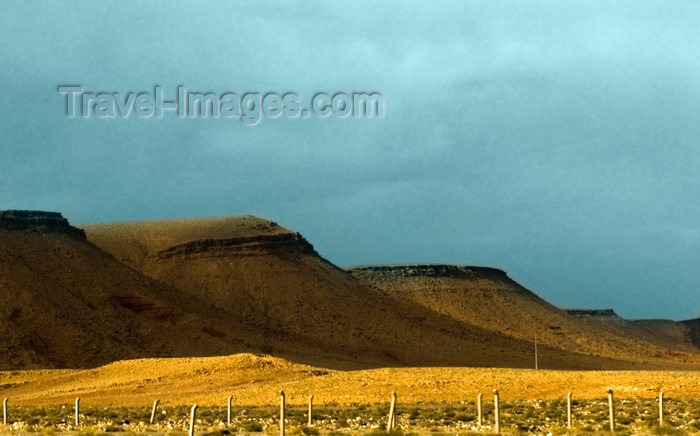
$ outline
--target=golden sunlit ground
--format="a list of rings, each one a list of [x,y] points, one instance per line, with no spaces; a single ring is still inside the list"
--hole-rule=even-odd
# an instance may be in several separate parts
[[[502,430],[506,432],[565,432],[566,393],[572,391],[576,418],[575,432],[581,433],[605,430],[609,426],[606,390],[612,387],[618,409],[618,432],[638,434],[664,430],[658,428],[658,395],[661,390],[665,393],[668,420],[681,435],[700,431],[700,373],[678,371],[564,371],[488,368],[387,368],[353,371],[335,371],[297,364],[276,357],[248,354],[239,354],[226,357],[150,359],[117,362],[100,368],[85,370],[4,371],[0,373],[0,397],[7,397],[11,420],[5,430],[39,431],[49,428],[61,431],[79,430],[120,432],[147,431],[178,434],[187,428],[190,406],[197,402],[200,408],[197,424],[200,431],[238,431],[275,433],[278,425],[279,390],[286,392],[290,432],[298,434],[311,431],[305,427],[308,396],[313,394],[316,413],[314,429],[333,434],[377,432],[386,425],[386,414],[392,391],[398,392],[398,429],[406,433],[484,431],[493,431],[493,388],[500,393]],[[478,393],[483,393],[483,425],[478,427],[476,401]],[[82,423],[76,428],[74,424],[74,405],[76,397],[80,397]],[[149,423],[151,406],[156,399],[160,401],[155,425]],[[228,425],[226,403],[231,395],[233,422]]]
[[[239,354],[226,357],[149,359],[116,362],[96,369],[72,370],[0,371],[0,396],[11,398],[13,404],[41,406],[69,404],[79,395],[84,404],[103,407],[150,405],[155,398],[166,404],[181,405],[196,403],[203,405],[219,405],[230,395],[235,405],[269,405],[278,403],[278,392],[283,388],[290,404],[303,404],[312,393],[319,404],[379,403],[387,401],[392,391],[396,391],[403,402],[455,402],[473,400],[479,392],[486,394],[497,388],[503,400],[562,399],[571,390],[575,398],[588,399],[605,397],[607,388],[612,388],[618,398],[653,398],[662,390],[669,397],[700,398],[700,374],[696,372],[670,371],[565,371],[489,368],[388,368],[354,371],[335,371],[292,363],[278,358],[248,354]]]

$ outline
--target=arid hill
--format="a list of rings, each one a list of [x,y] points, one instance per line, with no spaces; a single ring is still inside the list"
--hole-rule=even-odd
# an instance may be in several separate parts
[[[127,358],[217,356],[243,352],[271,354],[298,363],[341,370],[387,366],[454,366],[533,367],[534,332],[538,331],[540,367],[574,369],[698,368],[697,353],[669,351],[662,338],[675,335],[673,328],[656,333],[652,341],[558,310],[509,279],[502,271],[484,268],[447,266],[358,268],[349,273],[324,260],[300,234],[253,216],[88,225],[76,229],[57,213],[0,211],[0,293],[5,303],[0,309],[0,369],[91,367]]]
[[[321,258],[303,237],[272,222],[250,216],[88,225],[82,227],[92,242],[126,264],[150,277],[212,304],[224,316],[235,316],[270,339],[260,346],[260,351],[288,357],[305,363],[338,367],[344,361],[346,365],[463,365],[530,367],[534,364],[534,333],[539,332],[540,366],[559,368],[617,368],[677,366],[695,357],[670,353],[666,348],[587,322],[554,307],[508,278],[504,272],[494,269],[456,266],[368,267],[343,271]],[[277,349],[272,339],[281,339],[293,351]],[[295,350],[293,344],[319,351],[311,354]],[[260,344],[250,344],[254,350]]]
[[[319,256],[310,244],[298,234],[268,221],[249,216],[239,217],[90,225],[83,226],[90,240],[126,264],[150,277],[211,303],[223,317],[234,316],[269,339],[262,344],[250,343],[250,349],[285,356],[297,361],[339,368],[394,365],[446,365],[529,366],[530,345],[459,322],[416,304],[395,299],[378,290],[364,284]],[[279,349],[279,340],[288,345],[287,349]]]
[[[693,341],[693,329],[687,324],[693,321],[677,322],[670,320],[655,319],[645,320],[626,320],[615,313],[613,309],[601,310],[592,310],[570,309],[566,311],[584,320],[589,324],[593,324],[615,332],[620,335],[648,342],[670,350],[677,356],[683,356],[683,353],[699,353],[700,349]]]
[[[83,231],[71,226],[57,213],[10,211],[0,213],[0,293],[3,302],[0,311],[0,368],[9,369],[51,367],[67,368],[92,366],[126,358],[185,355],[216,355],[240,350],[210,332],[218,330],[213,326],[230,329],[236,324],[229,322],[219,326],[206,318],[208,305],[173,288],[151,279],[125,266],[87,241]]]
[[[505,272],[492,268],[446,265],[390,265],[347,268],[349,272],[363,281],[382,290],[398,299],[409,300],[465,323],[517,339],[535,342],[535,335],[539,344],[562,350],[576,350],[582,353],[620,359],[633,359],[647,362],[657,360],[696,361],[700,350],[693,345],[689,338],[690,329],[674,321],[638,322],[626,321],[610,311],[568,311],[556,308],[509,278]],[[540,355],[541,364],[546,365],[549,357],[545,352]]]

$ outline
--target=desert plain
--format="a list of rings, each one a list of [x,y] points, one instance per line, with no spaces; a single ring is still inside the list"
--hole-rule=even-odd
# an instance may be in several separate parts
[[[367,265],[341,268],[324,259],[303,236],[273,222],[250,216],[71,226],[60,214],[28,211],[0,212],[0,286],[5,304],[0,309],[0,397],[7,398],[9,420],[3,431],[135,431],[184,432],[190,405],[201,407],[197,432],[278,432],[280,391],[285,391],[290,433],[371,433],[385,429],[391,394],[397,393],[397,429],[402,432],[493,432],[493,392],[497,389],[502,408],[500,432],[573,433],[601,432],[607,428],[607,389],[612,389],[618,409],[618,433],[700,432],[700,321],[625,320],[610,309],[556,308],[494,267],[456,265]],[[569,429],[563,420],[567,392],[572,393],[577,424]],[[664,392],[668,414],[665,426],[658,426],[658,395]],[[307,426],[306,407],[311,394],[318,414],[313,426]],[[70,413],[79,396],[83,423],[75,427]],[[483,394],[483,423],[478,425],[476,395]],[[159,401],[159,423],[150,424],[151,404]],[[229,397],[235,417],[230,425],[225,414]]]

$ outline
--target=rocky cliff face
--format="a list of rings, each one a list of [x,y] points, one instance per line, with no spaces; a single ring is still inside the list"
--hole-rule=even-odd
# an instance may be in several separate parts
[[[494,276],[504,278],[508,278],[507,274],[503,271],[495,268],[485,267],[468,266],[437,264],[418,264],[416,265],[381,265],[361,266],[346,268],[354,275],[361,276],[365,275],[380,276],[411,277],[434,277],[473,278],[487,276]]]
[[[581,317],[587,317],[585,316],[594,317],[592,316],[599,317],[618,317],[618,316],[613,309],[569,309],[565,310],[571,315],[575,315]]]
[[[0,229],[9,230],[35,230],[65,233],[81,239],[86,239],[85,232],[70,225],[67,219],[64,218],[61,213],[55,212],[12,210],[0,211]]]
[[[298,233],[250,236],[224,239],[210,239],[193,241],[171,247],[158,253],[156,257],[162,260],[178,257],[183,258],[189,258],[201,256],[213,257],[230,255],[256,249],[273,251],[280,250],[297,251],[304,254],[318,256],[312,245]]]
[[[692,341],[699,350],[700,348],[700,318],[692,319],[693,320],[682,321],[682,324],[688,327],[690,331],[690,336]]]

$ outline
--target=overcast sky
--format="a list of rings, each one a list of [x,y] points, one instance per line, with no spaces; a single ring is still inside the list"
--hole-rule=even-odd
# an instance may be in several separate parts
[[[545,299],[560,307],[612,308],[624,317],[685,319],[700,316],[700,6],[696,2],[580,1],[540,1],[400,2],[303,3],[211,2],[14,2],[5,4],[0,15],[0,76],[4,85],[0,99],[0,209],[60,210],[74,223],[254,214],[301,232],[324,257],[339,265],[384,263],[443,262],[498,267]],[[87,92],[139,93],[160,84],[167,98],[176,96],[177,86],[216,93],[295,92],[306,107],[315,93],[380,92],[385,100],[384,118],[265,118],[252,127],[235,119],[213,118],[66,117],[66,101],[57,86],[78,84]]]

